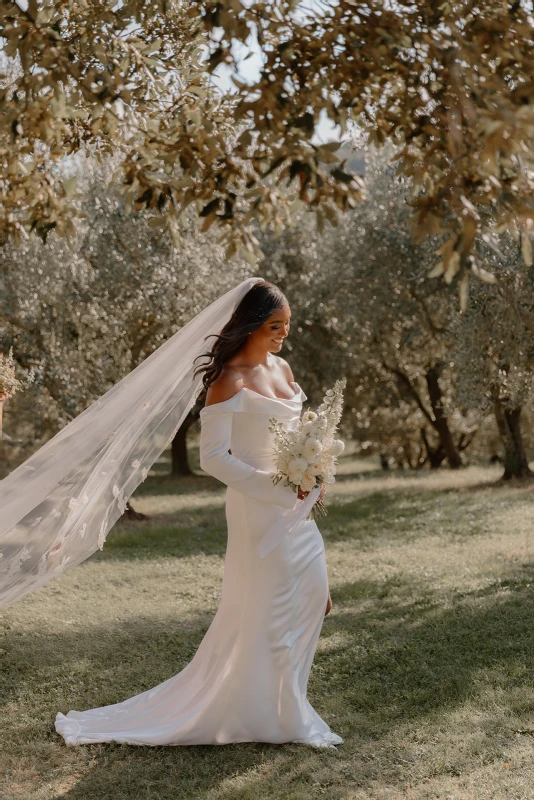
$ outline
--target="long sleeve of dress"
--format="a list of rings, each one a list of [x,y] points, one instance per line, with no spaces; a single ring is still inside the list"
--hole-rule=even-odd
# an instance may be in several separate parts
[[[229,451],[230,447],[233,411],[220,411],[220,413],[201,414],[200,459],[201,468],[231,488],[247,496],[263,502],[271,503],[291,510],[300,502],[293,491],[281,483],[273,484],[272,479],[273,473],[258,469],[233,456]]]

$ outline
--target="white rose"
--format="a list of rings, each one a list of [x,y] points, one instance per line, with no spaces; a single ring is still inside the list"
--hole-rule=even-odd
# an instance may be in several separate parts
[[[288,446],[289,453],[293,458],[300,457],[301,453],[302,443],[299,441],[295,441]]]
[[[308,469],[309,472],[315,475],[320,475],[324,471],[324,467],[322,463],[320,462],[314,462],[309,464]]]
[[[303,472],[296,470],[292,470],[290,466],[288,473],[288,478],[290,482],[296,486],[300,485],[300,483],[303,477]]]
[[[296,457],[291,459],[288,466],[288,469],[292,469],[304,473],[308,466],[307,460],[301,457]]]
[[[306,460],[300,457],[296,457],[289,462],[287,473],[290,481],[298,486],[306,470],[308,465]]]
[[[323,476],[323,482],[326,484],[333,484],[335,481],[335,473],[333,472],[325,472]]]
[[[313,422],[317,417],[317,413],[316,415],[313,411],[307,411],[303,414],[302,419],[303,423]]]
[[[300,487],[304,492],[308,492],[312,490],[316,484],[316,480],[314,475],[309,472],[307,469],[304,473],[302,478],[300,482]]]
[[[310,434],[313,428],[312,422],[311,420],[303,423],[301,427],[301,433],[305,435]]]
[[[304,457],[310,460],[316,461],[318,457],[322,452],[322,445],[320,441],[314,438],[309,438],[305,444],[302,451]]]

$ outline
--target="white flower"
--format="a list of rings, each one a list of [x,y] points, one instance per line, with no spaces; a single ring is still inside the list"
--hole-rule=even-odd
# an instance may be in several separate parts
[[[323,417],[318,417],[312,424],[312,428],[313,432],[317,437],[321,437],[326,432],[328,425],[328,421]]]
[[[317,439],[313,438],[309,438],[306,442],[303,448],[303,455],[306,459],[315,461],[322,452],[322,446],[321,442]]]
[[[316,475],[322,474],[324,470],[324,466],[323,466],[322,462],[312,462],[314,463],[310,463],[308,467],[308,471],[313,474]]]
[[[300,457],[302,448],[302,442],[298,440],[294,441],[296,442],[290,443],[288,449],[290,457],[296,458]]]
[[[345,445],[343,441],[339,439],[336,439],[329,448],[330,453],[335,457],[339,456],[345,450]]]
[[[126,511],[127,505],[127,501],[122,495],[117,498],[117,503],[120,513],[122,514]]]
[[[308,464],[306,460],[300,457],[296,457],[289,462],[288,469],[288,476],[290,481],[298,485],[303,476]]]
[[[332,483],[335,479],[336,458],[344,449],[343,443],[335,437],[343,408],[343,391],[346,381],[336,381],[334,388],[327,391],[322,403],[315,411],[305,411],[296,427],[289,430],[274,417],[270,419],[270,432],[274,434],[274,448],[273,457],[277,472],[272,476],[275,483],[284,475],[293,487],[300,486],[306,493],[314,488],[318,481]]]
[[[51,516],[54,518],[61,516],[61,512],[58,509],[54,508],[51,512]]]
[[[304,473],[303,471],[292,469],[291,470],[291,466],[288,470],[288,475],[289,481],[297,486],[299,485]]]
[[[148,474],[148,469],[144,468],[142,470],[142,480],[144,481],[146,478]]]
[[[131,461],[131,466],[135,469],[136,469],[140,466],[141,462],[137,459],[135,459],[132,463]]]
[[[307,470],[304,473],[302,478],[300,482],[300,486],[303,492],[307,492],[311,491],[314,487],[316,483],[315,476]]]
[[[71,509],[75,509],[78,505],[78,501],[76,498],[72,497],[71,497],[69,501],[69,508]]]
[[[41,522],[43,518],[41,517],[37,517],[34,521],[31,526],[34,527],[36,527]]]
[[[113,485],[112,490],[113,495],[116,499],[117,498],[120,496],[120,490],[118,486],[117,485]]]
[[[88,523],[84,522],[79,532],[81,538],[84,538],[86,530],[87,524]]]

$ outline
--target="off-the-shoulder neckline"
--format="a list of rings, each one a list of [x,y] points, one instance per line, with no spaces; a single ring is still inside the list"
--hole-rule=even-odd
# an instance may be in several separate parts
[[[211,408],[222,406],[229,403],[239,396],[243,391],[247,391],[266,400],[285,402],[290,402],[296,399],[301,393],[301,388],[295,381],[291,381],[290,384],[298,388],[298,391],[295,391],[292,397],[288,398],[269,397],[257,392],[247,387],[243,387],[231,397],[217,403],[210,404],[201,409],[201,412]]]

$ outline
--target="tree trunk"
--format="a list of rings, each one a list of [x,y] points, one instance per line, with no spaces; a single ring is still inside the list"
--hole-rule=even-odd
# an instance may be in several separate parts
[[[438,469],[446,457],[441,439],[435,448],[432,446],[427,436],[424,427],[421,431],[421,436],[427,455],[426,462],[427,460],[431,469]]]
[[[463,466],[459,448],[455,444],[453,436],[448,424],[448,420],[443,407],[443,397],[439,381],[443,369],[443,365],[437,364],[430,368],[425,376],[432,412],[427,407],[423,401],[416,387],[411,381],[408,375],[399,368],[388,366],[384,360],[382,364],[385,369],[397,376],[399,383],[407,389],[428,422],[436,432],[440,441],[439,447],[435,449],[431,448],[427,450],[431,468],[438,468],[445,457],[452,468],[458,468]]]
[[[521,426],[521,418],[522,406],[508,408],[501,400],[498,387],[492,387],[494,413],[497,425],[505,449],[503,480],[509,480],[515,478],[523,479],[533,477],[534,473],[530,470],[522,439]]]
[[[386,471],[389,470],[389,457],[382,453],[380,455],[380,462],[382,470]]]
[[[193,474],[189,464],[187,448],[187,435],[190,427],[199,418],[199,412],[195,410],[191,410],[176,433],[171,446],[172,459],[171,476],[187,476]]]
[[[425,376],[429,395],[435,420],[433,424],[435,429],[438,434],[446,458],[451,468],[456,469],[461,468],[463,464],[460,453],[454,441],[453,436],[448,424],[448,420],[443,407],[443,397],[439,381],[441,370],[437,365],[430,368]]]

